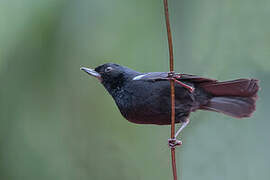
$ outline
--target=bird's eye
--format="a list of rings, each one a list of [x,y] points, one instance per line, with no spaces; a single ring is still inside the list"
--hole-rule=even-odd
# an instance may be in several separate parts
[[[113,68],[112,67],[108,67],[105,69],[105,73],[106,73],[110,72]]]

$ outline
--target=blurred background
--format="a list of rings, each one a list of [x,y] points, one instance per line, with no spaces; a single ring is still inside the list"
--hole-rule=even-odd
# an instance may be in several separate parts
[[[141,125],[131,124],[122,117],[112,99],[99,82],[79,70],[80,66],[95,67],[106,62],[114,62],[142,72],[155,71],[168,71],[168,52],[162,0],[76,0],[12,0],[0,0],[0,7],[0,180],[90,180],[120,179],[139,180],[172,179],[170,163],[170,152],[167,146],[167,140],[170,134],[170,126]],[[252,118],[240,120],[211,112],[197,112],[192,114],[190,124],[181,135],[183,146],[177,149],[177,167],[180,179],[223,180],[233,179],[237,180],[270,179],[270,122],[269,118],[270,64],[270,0],[257,1],[249,0],[226,1],[206,0],[202,1],[188,0],[169,0],[172,28],[174,40],[175,60],[176,71],[224,80],[228,80],[245,77],[254,77],[260,79],[261,90],[257,104],[257,110]]]

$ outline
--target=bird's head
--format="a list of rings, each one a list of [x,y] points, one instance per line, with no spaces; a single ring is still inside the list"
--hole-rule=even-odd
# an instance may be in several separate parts
[[[80,69],[82,70],[88,74],[92,76],[97,78],[105,87],[108,90],[113,90],[119,87],[120,87],[126,82],[130,80],[137,75],[141,73],[139,73],[137,72],[128,68],[117,64],[111,63],[107,63],[97,67],[94,69],[83,67]]]

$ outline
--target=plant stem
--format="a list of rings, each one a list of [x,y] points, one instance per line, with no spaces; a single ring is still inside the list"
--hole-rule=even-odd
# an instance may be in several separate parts
[[[174,75],[174,65],[173,48],[172,35],[171,33],[169,17],[168,4],[167,0],[163,0],[164,4],[164,9],[165,13],[166,23],[167,32],[169,49],[170,63],[170,75]],[[174,139],[175,137],[175,86],[173,78],[170,79],[171,97],[171,139]],[[175,147],[171,148],[171,156],[172,164],[173,176],[174,180],[177,180],[177,172],[175,156]]]

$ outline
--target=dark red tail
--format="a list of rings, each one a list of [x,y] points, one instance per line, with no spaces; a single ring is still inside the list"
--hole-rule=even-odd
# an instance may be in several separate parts
[[[220,112],[233,117],[239,118],[250,117],[256,108],[257,93],[259,89],[258,80],[252,79],[240,79],[236,80],[223,82],[211,82],[201,83],[200,85],[206,92],[210,93],[213,97],[209,100],[208,104],[202,106],[200,109],[213,111]]]

